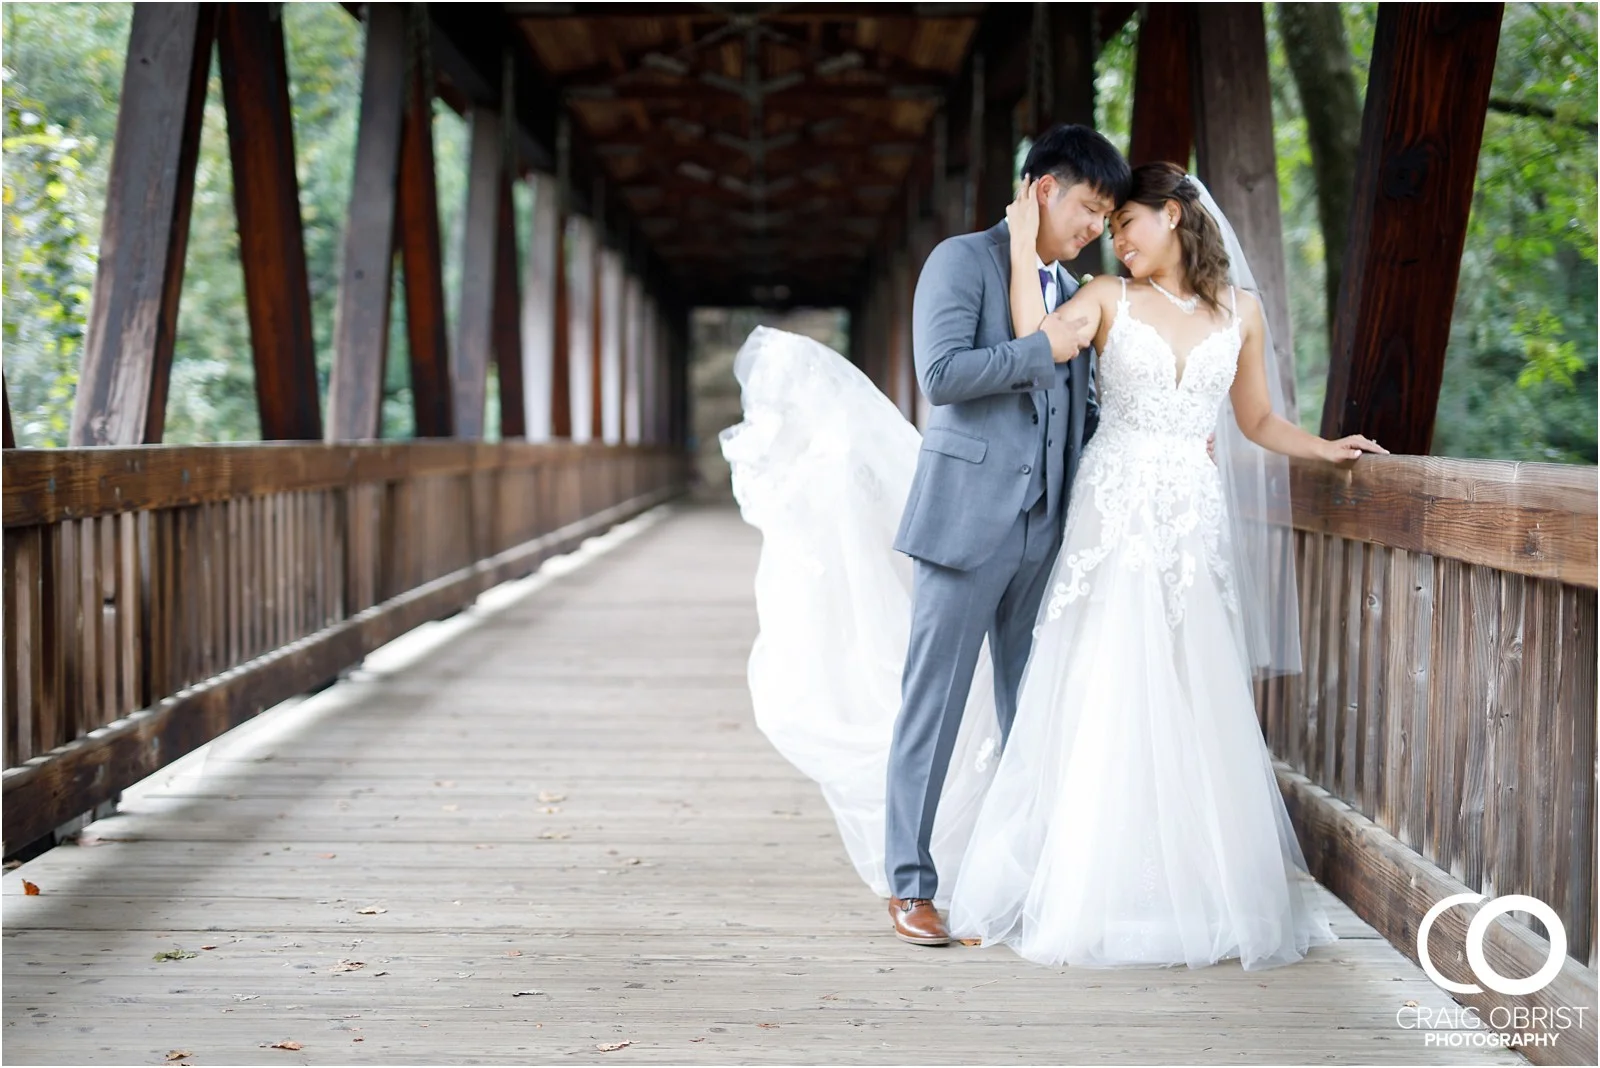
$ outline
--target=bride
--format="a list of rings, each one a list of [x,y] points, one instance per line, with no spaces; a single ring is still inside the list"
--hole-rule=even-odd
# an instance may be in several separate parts
[[[1010,733],[1001,751],[992,687],[975,677],[940,798],[931,850],[945,881],[951,935],[1010,947],[1039,963],[1091,966],[1187,964],[1193,968],[1236,957],[1246,969],[1289,963],[1334,937],[1314,898],[1255,715],[1252,678],[1299,667],[1285,455],[1343,461],[1383,449],[1361,436],[1326,442],[1286,420],[1269,331],[1236,239],[1200,183],[1169,163],[1135,168],[1132,194],[1111,216],[1114,249],[1133,279],[1095,278],[1053,314],[1081,326],[1099,354],[1100,427],[1084,449]],[[890,894],[884,867],[884,783],[910,621],[910,565],[890,548],[920,448],[919,434],[859,371],[824,345],[759,327],[737,357],[746,420],[721,435],[743,516],[765,536],[755,584],[761,630],[748,669],[757,723],[782,754],[821,785],[856,871],[882,896]],[[1011,310],[1018,338],[1041,329],[1047,315],[1033,269],[1038,201],[1026,187],[1007,213],[1012,233]]]

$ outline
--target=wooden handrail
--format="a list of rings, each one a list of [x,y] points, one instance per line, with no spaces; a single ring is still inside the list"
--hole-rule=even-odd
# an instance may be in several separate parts
[[[1300,529],[1561,582],[1593,589],[1597,587],[1597,506],[1600,470],[1594,467],[1430,457],[1369,456],[1348,467],[1306,461],[1290,465],[1295,527]]]
[[[3,526],[9,528],[153,509],[179,507],[267,494],[330,489],[351,484],[528,468],[608,455],[665,456],[673,453],[667,447],[511,442],[420,441],[403,443],[326,444],[281,443],[6,450],[3,455]]]
[[[358,445],[271,444],[4,451],[5,761],[3,780],[5,850],[12,853],[271,705],[321,683],[407,629],[458,610],[497,582],[531,572],[542,560],[686,489],[688,466],[684,452],[665,447],[425,441]]]

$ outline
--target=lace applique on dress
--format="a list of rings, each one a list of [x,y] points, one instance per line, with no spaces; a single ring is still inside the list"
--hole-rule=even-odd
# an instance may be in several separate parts
[[[1101,533],[1096,543],[1069,553],[1063,560],[1045,610],[1048,621],[1058,620],[1066,606],[1091,594],[1090,575],[1115,553],[1119,565],[1129,570],[1155,569],[1160,574],[1168,624],[1175,627],[1183,620],[1186,591],[1193,586],[1202,566],[1215,576],[1229,610],[1238,612],[1238,598],[1224,540],[1225,521],[1221,477],[1205,448],[1237,370],[1241,339],[1238,313],[1192,348],[1178,377],[1176,353],[1156,329],[1132,316],[1123,280],[1123,292],[1099,367],[1101,420],[1097,433],[1085,450],[1074,489],[1074,498],[1092,500]]]

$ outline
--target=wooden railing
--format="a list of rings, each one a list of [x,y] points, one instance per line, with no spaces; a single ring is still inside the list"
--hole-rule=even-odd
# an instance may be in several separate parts
[[[1597,477],[1596,468],[1406,457],[1367,457],[1350,469],[1299,463],[1292,470],[1305,673],[1263,687],[1261,711],[1268,744],[1292,772],[1281,776],[1314,873],[1403,951],[1416,956],[1416,926],[1431,904],[1455,892],[1532,895],[1554,907],[1568,934],[1569,967],[1541,999],[1479,995],[1479,1004],[1595,1004],[1596,549]],[[1504,976],[1529,976],[1546,960],[1542,929],[1511,924],[1493,928],[1488,955]],[[1430,944],[1443,974],[1458,981],[1473,981],[1459,952],[1471,909],[1454,909],[1440,917]],[[1583,1040],[1582,1057],[1594,1052],[1593,1012]]]
[[[500,581],[531,572],[547,557],[683,491],[688,469],[681,451],[595,446],[418,442],[335,446],[288,444],[5,451],[3,465],[5,669],[4,848],[8,854],[116,796],[117,792],[277,702],[325,682],[370,651],[421,623],[448,615]]]

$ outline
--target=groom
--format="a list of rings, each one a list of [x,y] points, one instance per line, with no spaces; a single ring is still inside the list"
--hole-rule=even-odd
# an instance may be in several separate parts
[[[902,698],[887,765],[886,862],[894,930],[901,939],[919,945],[947,945],[950,933],[932,902],[939,880],[929,851],[935,813],[983,639],[989,639],[1002,744],[1009,732],[1037,611],[1060,542],[1068,492],[1085,439],[1091,390],[1089,359],[1077,359],[1076,324],[1048,315],[1040,331],[1016,340],[1009,306],[1010,230],[1004,221],[985,232],[951,237],[933,249],[918,278],[913,307],[914,360],[919,384],[933,406],[895,547],[914,559],[913,611]],[[1022,171],[1036,180],[1041,213],[1036,256],[1046,309],[1050,312],[1076,292],[1077,284],[1058,266],[1099,238],[1107,216],[1129,191],[1130,166],[1106,139],[1086,126],[1064,125],[1048,131],[1033,144]]]

